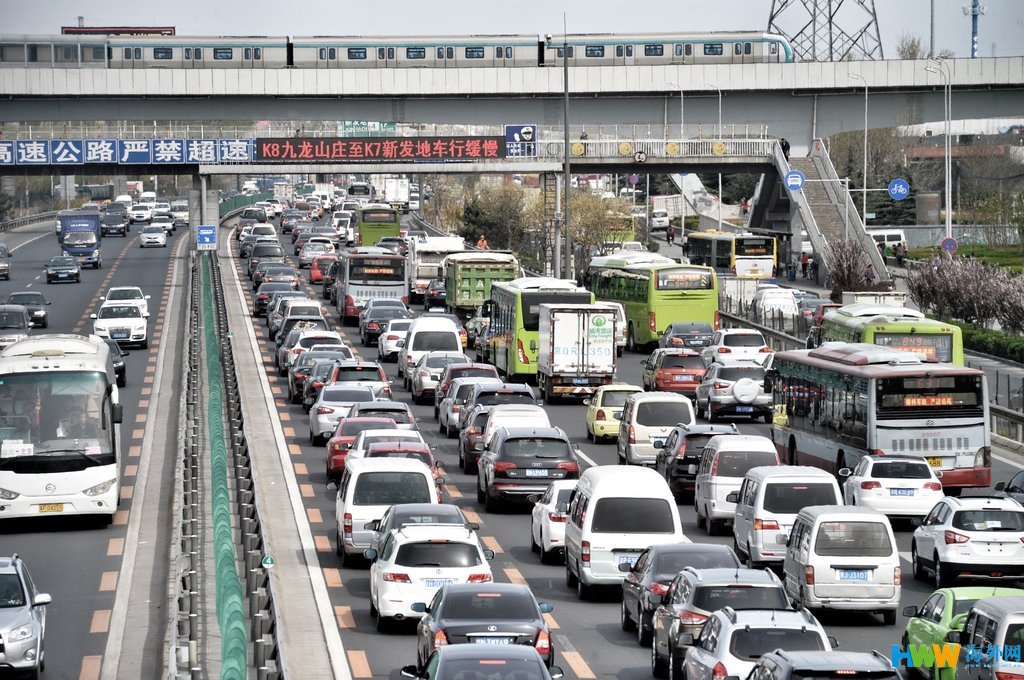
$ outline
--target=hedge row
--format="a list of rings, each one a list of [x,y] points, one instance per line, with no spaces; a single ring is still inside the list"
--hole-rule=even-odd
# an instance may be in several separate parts
[[[959,322],[950,322],[962,328],[962,332],[964,348],[1017,362],[1024,363],[1024,337],[1006,334],[1002,332],[984,329],[974,324]]]

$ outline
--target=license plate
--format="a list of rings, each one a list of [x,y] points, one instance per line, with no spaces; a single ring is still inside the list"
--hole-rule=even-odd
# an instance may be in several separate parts
[[[70,275],[66,273],[59,273],[58,276],[60,278],[66,278]]]
[[[112,336],[113,339],[126,339],[128,338],[128,334],[126,333],[113,333]]]
[[[915,489],[895,488],[897,489],[890,489],[890,496],[913,496]]]
[[[688,340],[688,344],[701,346],[704,344],[702,340],[698,339]]]
[[[842,581],[868,581],[868,574],[867,570],[844,570],[838,570],[839,580]]]
[[[454,579],[424,579],[424,585],[431,588],[439,588],[445,585],[452,584],[454,581]]]
[[[618,558],[618,564],[629,564],[631,568],[637,561],[639,557],[639,553],[635,554],[619,555]]]
[[[673,378],[678,382],[688,382],[692,380],[692,376],[688,375],[677,375]]]
[[[587,378],[574,378],[573,380],[573,384],[576,385],[588,385],[589,383],[589,379]]]
[[[507,637],[474,637],[472,641],[476,644],[497,645],[507,645],[511,644],[511,639]]]
[[[933,468],[938,468],[942,467],[942,457],[929,457],[927,458],[929,465]]]
[[[548,476],[548,469],[526,469],[525,472],[527,477],[544,477]]]
[[[41,504],[39,507],[39,513],[58,513],[63,512],[64,508],[64,503],[54,503],[52,504]]]
[[[749,413],[753,412],[753,407],[751,406],[740,406],[736,409],[738,413]]]

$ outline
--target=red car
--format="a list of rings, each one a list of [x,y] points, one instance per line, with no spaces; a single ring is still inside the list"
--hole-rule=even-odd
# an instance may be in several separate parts
[[[324,276],[329,269],[332,263],[338,261],[338,256],[333,254],[316,256],[312,261],[309,272],[309,283],[316,284],[323,282]]]
[[[702,381],[706,371],[701,355],[696,350],[666,348],[655,351],[644,364],[643,383],[645,389],[695,395],[697,387]]]
[[[326,472],[329,480],[340,480],[344,470],[347,456],[352,444],[361,431],[376,429],[396,429],[395,421],[391,418],[379,417],[351,417],[340,420],[334,434],[327,443]]]

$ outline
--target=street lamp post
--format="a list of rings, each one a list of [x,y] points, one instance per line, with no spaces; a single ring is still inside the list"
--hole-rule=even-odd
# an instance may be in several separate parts
[[[863,143],[863,161],[862,192],[862,218],[865,228],[867,224],[867,219],[866,203],[867,193],[868,143],[868,104],[869,88],[865,78],[861,74],[853,73],[848,74],[851,79],[859,80],[864,83],[864,120]]]
[[[675,82],[668,82],[667,84],[676,88],[679,90],[680,100],[680,140],[684,139],[684,91],[681,85]]]
[[[722,91],[715,83],[707,83],[706,86],[714,88],[717,92],[718,98],[718,137],[722,138]],[[722,191],[722,173],[718,172],[718,230],[721,231],[722,223],[722,204],[723,200]]]
[[[945,193],[945,214],[946,238],[952,238],[952,223],[951,219],[952,197],[951,164],[951,77],[948,64],[944,60],[933,59],[929,60],[933,65],[925,66],[926,71],[940,75],[943,81],[944,125],[945,132],[944,147]]]
[[[563,71],[564,109],[564,166],[565,204],[563,216],[563,234],[565,241],[565,275],[570,279],[573,275],[573,259],[570,232],[571,166],[569,115],[569,82],[567,29],[565,15],[563,13]]]

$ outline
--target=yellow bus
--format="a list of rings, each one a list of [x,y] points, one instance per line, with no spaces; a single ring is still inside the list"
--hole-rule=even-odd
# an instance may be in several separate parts
[[[775,238],[768,236],[761,236],[750,233],[733,233],[712,230],[688,233],[685,249],[691,263],[712,267],[720,274],[728,274],[741,278],[752,278],[772,282],[777,281],[777,248]]]

